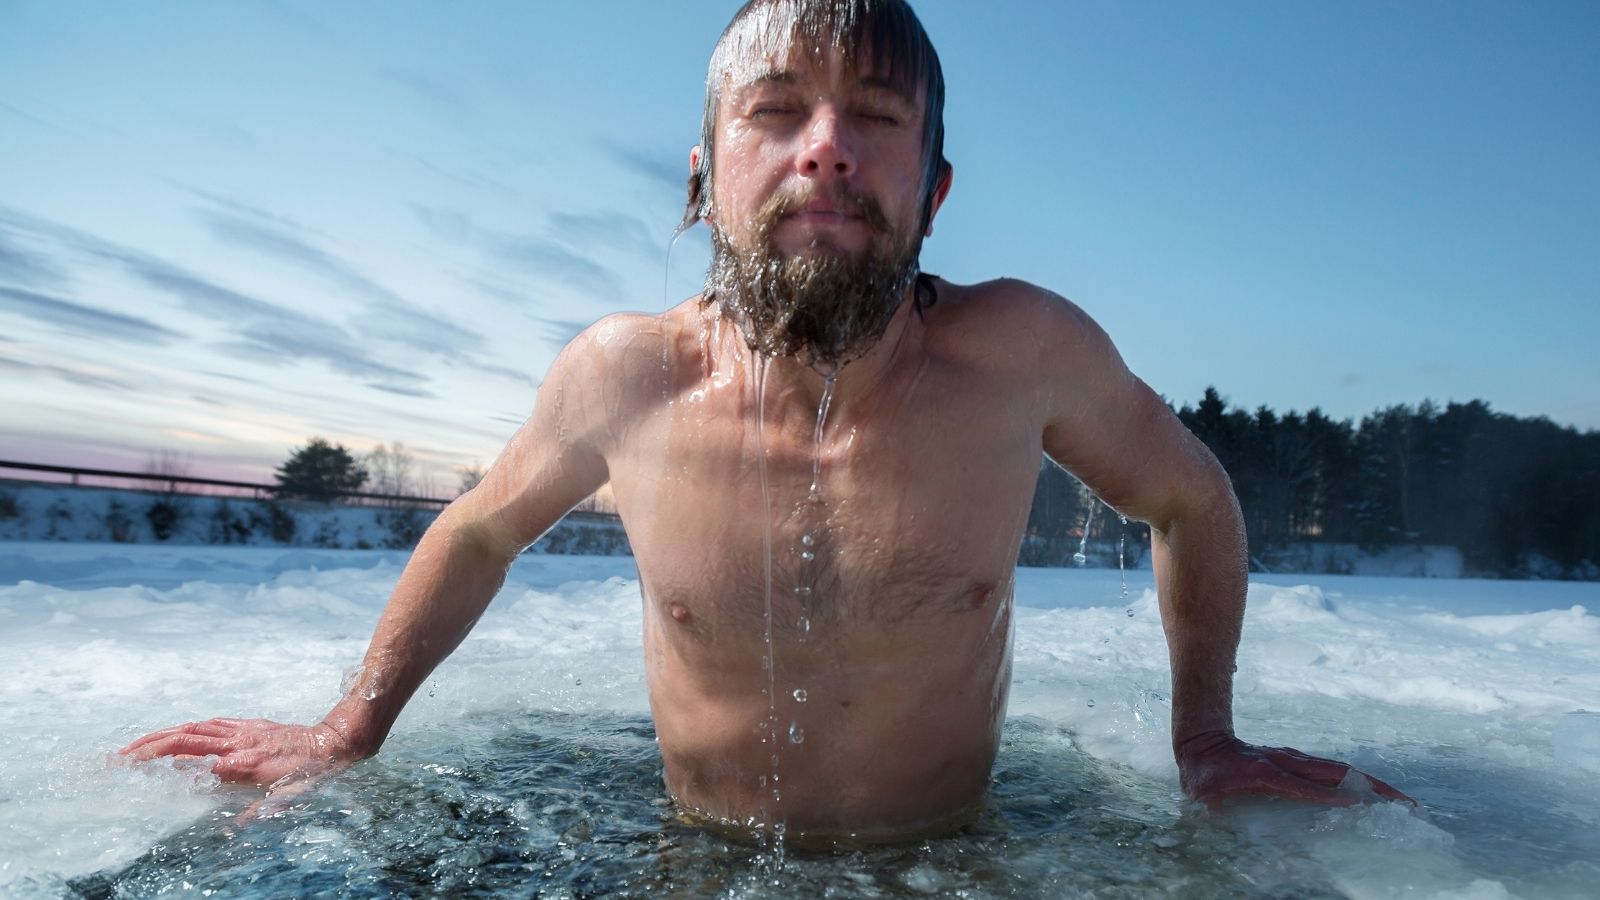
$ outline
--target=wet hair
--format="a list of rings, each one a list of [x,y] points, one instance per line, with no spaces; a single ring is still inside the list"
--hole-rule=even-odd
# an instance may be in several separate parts
[[[950,166],[943,153],[945,85],[938,56],[924,28],[906,0],[749,0],[734,16],[718,40],[708,67],[698,166],[689,178],[687,207],[680,231],[711,214],[713,163],[718,104],[725,77],[740,58],[801,43],[820,48],[826,40],[836,45],[847,60],[870,61],[873,72],[909,97],[924,96],[922,175],[923,207],[919,232],[926,229],[932,217],[934,190]]]

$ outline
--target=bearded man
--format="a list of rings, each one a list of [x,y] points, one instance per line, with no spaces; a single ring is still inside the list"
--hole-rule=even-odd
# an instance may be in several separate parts
[[[447,508],[420,543],[379,623],[358,681],[323,721],[311,727],[222,719],[157,731],[124,749],[134,757],[212,756],[219,777],[265,785],[337,769],[376,752],[411,693],[469,631],[520,552],[608,480],[639,565],[648,689],[669,792],[686,812],[782,834],[891,839],[970,821],[985,795],[1009,688],[1013,575],[1042,454],[1048,454],[1120,512],[1148,523],[1172,670],[1172,740],[1184,790],[1208,804],[1244,792],[1340,803],[1347,764],[1245,744],[1232,733],[1231,683],[1246,591],[1244,528],[1226,473],[1146,385],[1130,373],[1101,329],[1078,306],[1033,285],[1007,280],[961,286],[918,272],[919,249],[953,183],[943,152],[943,73],[924,29],[903,0],[754,0],[737,13],[712,54],[701,143],[692,153],[688,222],[711,225],[714,257],[703,294],[659,316],[614,315],[585,330],[551,365],[535,410],[479,486]]]

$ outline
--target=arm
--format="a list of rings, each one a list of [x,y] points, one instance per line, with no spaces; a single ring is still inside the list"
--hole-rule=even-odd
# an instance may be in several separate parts
[[[1041,364],[1049,379],[1044,449],[1116,510],[1151,525],[1153,565],[1172,672],[1172,741],[1182,786],[1188,795],[1214,806],[1233,794],[1266,794],[1340,805],[1356,799],[1337,789],[1351,769],[1344,763],[1316,758],[1285,748],[1256,748],[1237,739],[1232,728],[1232,683],[1245,606],[1247,563],[1244,523],[1229,478],[1213,455],[1178,420],[1154,392],[1130,372],[1103,331],[1079,309],[1058,297],[1042,299]],[[1409,799],[1384,783],[1371,779],[1377,793],[1395,799]]]
[[[353,687],[318,724],[308,726],[286,725],[260,720],[216,719],[165,729],[141,738],[119,751],[140,761],[164,755],[185,758],[217,756],[211,770],[224,780],[269,785],[337,770],[377,752],[407,701],[435,667],[465,638],[501,585],[515,557],[606,480],[611,427],[601,398],[605,375],[601,350],[586,332],[569,345],[551,366],[532,416],[515,435],[479,486],[450,505],[428,529],[409,561],[381,617]]]

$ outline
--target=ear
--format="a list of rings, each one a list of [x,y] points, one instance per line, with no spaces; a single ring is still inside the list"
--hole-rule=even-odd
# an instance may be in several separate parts
[[[949,193],[953,182],[953,166],[946,162],[935,186],[928,211],[928,220],[924,237],[931,236],[933,232],[933,220]]]
[[[689,156],[689,182],[691,213],[703,205],[709,205],[709,198],[702,197],[701,193],[705,190],[705,180],[700,175],[700,168],[702,149],[697,143],[691,150]],[[712,222],[711,215],[697,216],[708,224]]]

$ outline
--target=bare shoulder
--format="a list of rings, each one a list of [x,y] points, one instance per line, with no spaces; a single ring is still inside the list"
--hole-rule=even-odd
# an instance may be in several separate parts
[[[1106,334],[1085,310],[1060,294],[1019,279],[1003,278],[965,286],[939,279],[937,302],[927,312],[930,340],[942,349],[960,354],[977,353],[993,358],[998,362],[1013,362],[1037,370],[1042,366],[1053,369],[1073,363],[1104,365],[1108,354],[1116,354]]]

